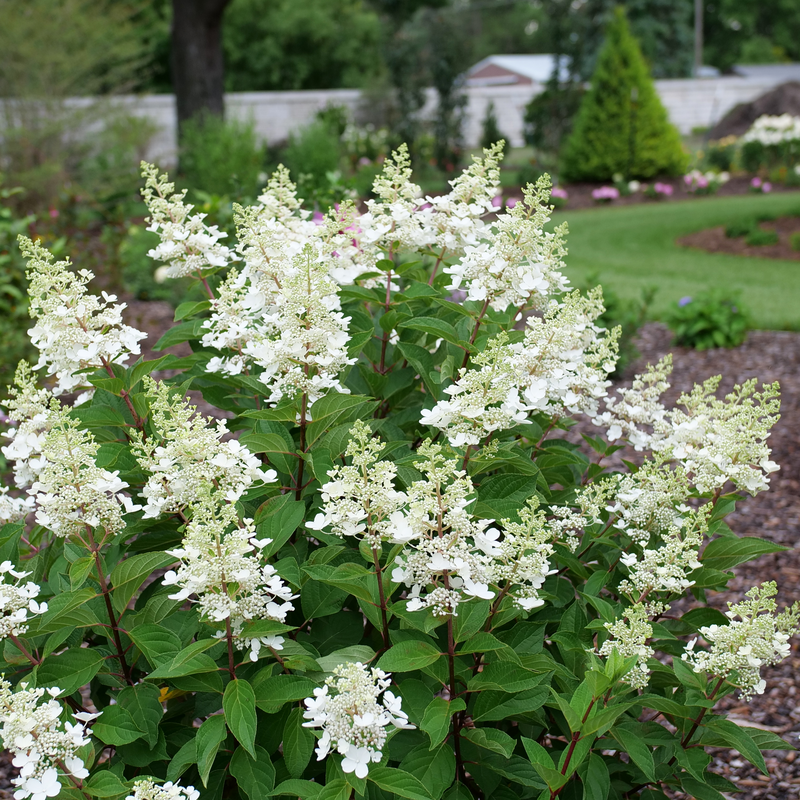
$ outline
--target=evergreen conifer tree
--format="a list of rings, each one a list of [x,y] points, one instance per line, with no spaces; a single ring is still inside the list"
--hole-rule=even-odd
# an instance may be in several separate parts
[[[599,56],[589,91],[585,95],[578,112],[572,133],[564,148],[561,178],[568,181],[585,180],[605,181],[620,173],[626,178],[649,178],[659,175],[680,174],[687,164],[678,132],[668,119],[667,113],[659,98],[637,41],[631,34],[623,8],[618,7],[607,28],[606,39]]]

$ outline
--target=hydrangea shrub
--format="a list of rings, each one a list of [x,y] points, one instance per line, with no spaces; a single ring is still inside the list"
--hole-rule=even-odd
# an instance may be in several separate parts
[[[714,706],[733,691],[746,700],[764,691],[769,666],[787,657],[800,609],[777,610],[774,584],[756,587],[724,614],[709,604],[709,593],[725,587],[736,564],[782,548],[758,538],[736,536],[724,522],[739,494],[765,491],[776,468],[766,442],[779,410],[778,387],[748,382],[721,399],[714,377],[666,407],[671,361],[651,366],[628,389],[608,396],[619,331],[600,328],[602,292],[571,292],[565,271],[566,227],[548,229],[550,184],[543,177],[512,210],[495,214],[501,146],[494,146],[438,197],[422,198],[403,148],[388,160],[364,209],[344,204],[321,219],[304,209],[286,172],[279,169],[252,208],[236,208],[238,241],[225,242],[154,167],[143,165],[151,228],[162,236],[152,255],[169,277],[192,276],[204,286],[208,300],[183,304],[156,351],[187,342],[192,354],[134,361],[145,335],[127,326],[117,298],[88,294],[89,277],[26,240],[37,365],[20,364],[7,406],[11,425],[3,452],[13,465],[13,487],[0,494],[1,666],[0,739],[13,756],[17,800],[54,797],[144,800],[281,797],[333,799],[663,798],[665,789],[713,799],[733,786],[709,770],[708,746],[731,747],[765,771],[761,750],[790,747],[771,732],[738,727]],[[629,462],[611,457],[630,445]]]

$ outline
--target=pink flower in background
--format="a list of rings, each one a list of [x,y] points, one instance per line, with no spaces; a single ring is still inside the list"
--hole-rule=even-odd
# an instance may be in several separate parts
[[[560,187],[556,186],[551,191],[551,196],[557,198],[566,200],[568,197],[568,192],[564,189]]]
[[[321,225],[324,219],[324,215],[319,211],[314,211],[312,218],[313,222],[318,225]]]
[[[751,179],[750,186],[754,188],[761,188],[762,184],[762,181],[760,177],[757,176]]]
[[[619,190],[615,187],[607,186],[603,186],[592,191],[592,197],[597,202],[608,202],[619,198],[620,194]]]
[[[520,199],[515,197],[510,197],[506,202],[506,206],[508,209],[512,209],[516,206],[519,201],[520,203]]]
[[[660,194],[666,196],[671,196],[673,193],[673,189],[672,185],[660,182],[656,182],[653,187],[655,193]]]
[[[503,199],[502,195],[496,195],[492,200],[492,206],[495,208],[501,208],[503,205]]]
[[[59,217],[60,213],[58,209],[51,207],[49,210],[49,215],[51,219],[55,219]]]
[[[363,156],[358,160],[358,164],[361,166],[368,166],[372,164],[372,162],[368,157],[364,156]]]
[[[772,187],[770,182],[764,182],[761,187],[762,192],[767,193],[771,191]]]

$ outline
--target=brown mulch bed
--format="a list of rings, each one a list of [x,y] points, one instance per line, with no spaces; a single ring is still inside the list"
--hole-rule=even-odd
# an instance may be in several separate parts
[[[748,245],[745,236],[727,237],[723,226],[716,227],[696,232],[678,239],[677,243],[682,246],[700,249],[714,253],[721,253],[744,256],[751,256],[800,261],[800,250],[793,248],[790,241],[791,235],[800,233],[800,214],[762,223],[758,226],[763,230],[777,232],[779,239],[778,243],[772,245],[754,246]]]

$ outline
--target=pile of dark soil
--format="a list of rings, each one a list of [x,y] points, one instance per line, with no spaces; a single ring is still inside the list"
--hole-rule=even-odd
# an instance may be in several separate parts
[[[682,246],[696,248],[710,252],[737,255],[800,261],[800,251],[793,248],[790,239],[793,234],[800,234],[800,215],[778,219],[774,221],[761,223],[759,228],[777,232],[779,239],[776,244],[757,246],[748,245],[745,236],[731,237],[726,236],[725,228],[721,226],[693,233],[678,239],[677,243]]]
[[[800,115],[800,82],[791,81],[780,85],[750,102],[737,105],[730,111],[710,130],[708,135],[710,140],[717,140],[730,135],[739,136],[743,135],[757,118],[763,115],[778,115],[785,114]]]

